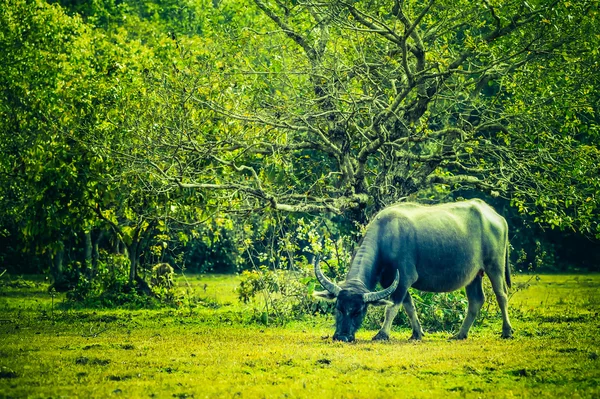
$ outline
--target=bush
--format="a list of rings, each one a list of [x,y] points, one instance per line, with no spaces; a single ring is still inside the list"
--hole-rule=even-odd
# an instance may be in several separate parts
[[[423,330],[427,332],[440,331],[450,331],[457,330],[460,326],[465,316],[468,302],[464,290],[460,290],[448,293],[437,293],[423,292],[411,289],[410,291],[417,313],[419,319],[422,325]],[[369,329],[376,329],[380,328],[383,321],[383,308],[371,306],[364,321],[363,326]],[[402,308],[394,320],[394,325],[400,326],[406,328],[411,327],[407,314]]]
[[[298,271],[271,270],[265,267],[261,267],[256,270],[243,272],[241,283],[237,290],[239,300],[247,304],[252,304],[254,312],[253,317],[255,321],[268,325],[271,320],[280,325],[292,320],[298,320],[310,315],[331,313],[332,305],[326,302],[316,300],[312,295],[317,283],[312,270],[312,265],[305,263],[298,267]]]
[[[93,276],[89,276],[85,273],[76,272],[80,269],[76,262],[68,266],[67,270],[70,275],[78,274],[73,287],[66,296],[71,305],[76,304],[91,307],[113,307],[126,305],[133,308],[148,307],[157,307],[157,299],[148,295],[150,292],[146,282],[140,279],[133,286],[129,281],[129,259],[124,255],[103,253],[98,262],[96,272]]]

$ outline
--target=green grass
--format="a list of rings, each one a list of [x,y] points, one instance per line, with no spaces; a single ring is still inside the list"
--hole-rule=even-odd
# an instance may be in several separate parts
[[[0,291],[0,397],[96,397],[257,398],[296,397],[331,398],[548,397],[600,397],[600,316],[600,275],[541,275],[539,279],[531,279],[531,287],[515,292],[510,302],[515,338],[510,340],[499,339],[501,324],[499,317],[490,317],[474,326],[467,341],[449,341],[450,332],[432,332],[420,343],[408,343],[409,329],[394,329],[390,343],[370,342],[376,331],[360,330],[355,344],[333,343],[330,337],[333,331],[331,318],[317,318],[277,328],[248,323],[251,308],[238,303],[235,292],[236,278],[225,276],[188,276],[186,281],[178,278],[179,289],[188,288],[204,300],[191,308],[184,303],[177,309],[139,310],[62,310],[46,292],[47,284],[38,279],[28,287],[3,286]],[[529,276],[515,276],[516,283],[527,281]]]

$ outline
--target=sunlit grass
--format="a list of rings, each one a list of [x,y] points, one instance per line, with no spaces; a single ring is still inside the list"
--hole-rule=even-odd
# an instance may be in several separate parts
[[[517,283],[523,283],[527,282],[531,285],[526,289],[516,292],[511,299],[511,304],[524,309],[536,309],[543,312],[562,312],[566,310],[571,310],[575,312],[580,312],[586,310],[600,309],[600,292],[598,288],[600,284],[600,276],[596,274],[594,275],[546,275],[518,276]]]
[[[500,340],[501,318],[492,316],[474,327],[467,341],[449,341],[447,332],[431,333],[420,343],[407,342],[411,331],[403,328],[394,330],[390,343],[370,342],[375,331],[360,330],[354,345],[331,342],[332,322],[330,318],[316,318],[283,326],[263,326],[250,323],[241,314],[251,311],[238,303],[235,291],[236,278],[227,276],[186,276],[192,292],[219,307],[198,305],[190,310],[183,304],[180,308],[152,310],[70,310],[54,305],[44,283],[25,288],[0,287],[0,397],[251,397],[385,398],[390,397],[596,397],[600,396],[599,301],[600,275],[542,275],[531,280],[529,288],[517,291],[510,299],[516,338],[509,340]],[[180,276],[177,281],[182,290],[188,285]],[[528,276],[516,276],[515,283],[527,281]]]
[[[237,296],[236,289],[239,284],[239,280],[238,276],[213,274],[204,275],[196,274],[179,274],[176,280],[176,285],[182,289],[190,288],[195,294],[216,300],[223,304],[231,305],[232,304],[237,304]]]

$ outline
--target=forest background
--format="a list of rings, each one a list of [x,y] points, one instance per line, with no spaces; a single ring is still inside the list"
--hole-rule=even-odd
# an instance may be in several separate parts
[[[342,278],[353,250],[369,218],[384,207],[400,201],[439,203],[477,197],[493,205],[509,222],[514,270],[557,271],[600,270],[600,27],[598,1],[382,1],[304,1],[104,0],[82,1],[1,0],[0,13],[0,266],[11,274],[44,273],[74,301],[92,298],[112,304],[130,300],[124,293],[139,293],[152,265],[166,261],[178,271],[231,273],[254,269],[255,276],[287,269],[300,272],[310,292],[315,280],[308,277],[313,254],[321,253],[331,278]]]

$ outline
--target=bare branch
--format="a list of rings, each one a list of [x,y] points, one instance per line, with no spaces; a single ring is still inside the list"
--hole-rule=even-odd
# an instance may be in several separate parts
[[[305,38],[295,31],[289,26],[281,20],[282,19],[261,0],[254,0],[255,4],[272,20],[282,29],[285,34],[303,48],[306,54],[311,61],[316,61],[317,56],[317,52],[308,43]]]
[[[442,176],[436,175],[432,175],[427,178],[427,184],[444,184],[449,185],[460,184],[464,184],[479,188],[486,190],[492,190],[497,188],[483,181],[477,177],[469,175]]]

